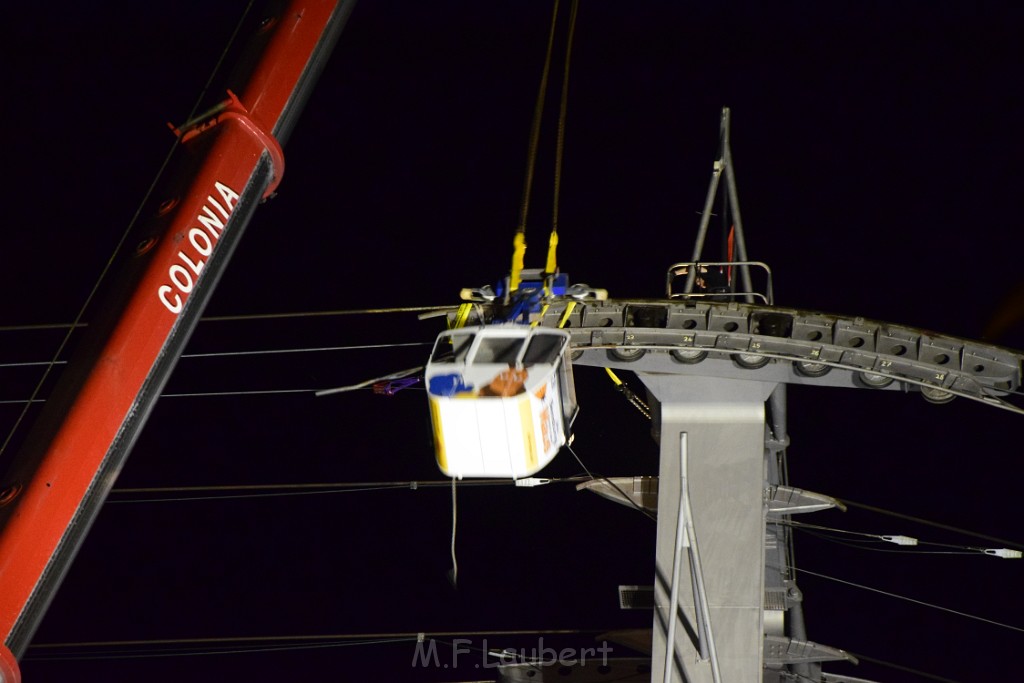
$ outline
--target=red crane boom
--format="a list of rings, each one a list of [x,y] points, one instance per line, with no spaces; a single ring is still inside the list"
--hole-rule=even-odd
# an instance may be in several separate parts
[[[89,332],[0,485],[0,629],[4,644],[0,649],[0,683],[20,681],[17,660],[28,645],[59,584],[113,484],[257,205],[275,189],[283,171],[282,148],[356,0],[293,0],[275,3],[262,18],[229,83],[228,98],[199,120],[183,126],[167,180],[159,185],[119,257],[122,270],[96,308],[100,319],[90,321]]]

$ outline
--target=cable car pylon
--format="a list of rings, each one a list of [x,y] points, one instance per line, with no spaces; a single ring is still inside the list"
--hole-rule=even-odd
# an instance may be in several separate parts
[[[842,506],[832,497],[792,487],[787,477],[786,388],[794,384],[919,393],[930,402],[944,402],[958,396],[1024,414],[1024,410],[1007,400],[1019,391],[1024,354],[986,344],[865,319],[775,306],[771,271],[765,263],[748,260],[739,212],[729,136],[729,109],[722,109],[719,150],[691,261],[668,266],[664,299],[616,300],[599,290],[553,294],[537,289],[537,300],[515,311],[519,329],[556,328],[569,336],[569,354],[562,359],[565,367],[595,366],[619,372],[631,370],[646,388],[654,438],[659,444],[659,477],[655,492],[645,484],[643,506],[658,509],[651,647],[653,680],[668,683],[716,683],[735,680],[780,683],[796,676],[811,681],[833,680],[822,670],[831,662],[856,660],[849,652],[809,641],[794,567],[790,565],[791,515]],[[507,303],[482,288],[461,312],[462,334],[510,319]],[[719,261],[701,260],[722,175],[727,183],[720,218],[724,254]],[[487,437],[502,441],[509,432],[495,429]],[[435,355],[450,349],[458,355],[455,343],[435,347]],[[675,281],[684,277],[686,283],[679,292]]]

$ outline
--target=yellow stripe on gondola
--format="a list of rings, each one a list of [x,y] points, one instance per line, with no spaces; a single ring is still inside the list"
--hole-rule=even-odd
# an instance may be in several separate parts
[[[523,395],[520,399],[519,410],[520,408],[520,418],[523,437],[525,443],[526,463],[527,470],[532,470],[536,468],[538,464],[538,458],[534,425],[533,407],[528,395]]]
[[[434,399],[429,399],[429,405],[434,437],[436,460],[442,472],[448,474],[446,455],[440,416],[440,406],[438,401]]]

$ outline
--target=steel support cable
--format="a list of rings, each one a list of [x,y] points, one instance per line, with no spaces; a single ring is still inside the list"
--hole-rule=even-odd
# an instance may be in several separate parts
[[[1018,632],[1024,633],[1024,627],[1008,624],[924,601],[865,585],[798,567],[792,568],[798,572],[837,583],[857,588],[948,613]]]
[[[353,315],[363,315],[410,312],[421,312],[434,311],[443,312],[457,309],[459,305],[444,305],[440,306],[421,306],[336,310],[267,314],[249,314],[214,316],[201,317],[200,322],[216,322],[277,319],[311,317],[327,317]]]
[[[1018,414],[1024,415],[1024,407],[1019,407],[1001,398],[1003,394],[1024,395],[1024,391],[1016,390],[1000,390],[996,393],[985,393],[981,396],[950,388],[943,388],[945,392],[990,406]],[[164,394],[161,396],[170,397],[222,396],[318,392],[318,389],[280,389],[276,390],[210,392],[171,394]],[[833,367],[858,372],[870,372],[891,377],[903,383],[927,387],[931,385],[923,381],[882,371],[868,370],[861,367],[837,362],[820,360],[816,362]],[[744,352],[763,357],[791,361],[804,359],[785,354],[751,350]],[[637,348],[671,350],[676,347],[653,344],[647,344]],[[14,400],[0,400],[0,404],[20,404],[30,402],[24,398]],[[594,345],[587,348],[596,349],[610,349],[619,346],[614,344]],[[986,392],[993,392],[998,390],[983,387],[979,391]],[[41,402],[45,399],[32,399],[32,402]]]
[[[301,644],[269,645],[248,645],[195,647],[138,649],[134,650],[113,650],[99,654],[85,653],[27,655],[24,659],[39,662],[66,661],[119,660],[218,655],[225,654],[242,654],[310,650],[410,642],[415,639],[406,638],[389,638],[370,640],[356,640],[340,642],[316,642]]]
[[[864,660],[878,665],[913,674],[925,679],[937,681],[941,683],[961,683],[961,682],[894,663],[865,656],[845,649],[844,651],[860,660]],[[799,681],[805,683],[819,683],[836,680],[832,678],[811,677],[806,675],[789,672],[782,672],[782,676],[786,677],[786,680]],[[861,680],[863,679],[846,679],[852,681]]]
[[[432,346],[434,342],[405,342],[319,347],[290,348],[280,349],[268,349],[244,351],[213,352],[182,354],[181,358],[203,358],[281,354],[298,353],[309,353],[358,350],[423,346]]]
[[[943,683],[961,683],[961,681],[922,671],[914,668],[875,658],[847,650],[844,650],[849,654],[855,657],[859,660],[872,663],[880,666],[916,675],[922,678]],[[818,681],[813,681],[813,683],[818,683]]]
[[[4,453],[42,388],[68,343],[75,329],[79,326],[85,313],[113,265],[115,259],[125,243],[129,234],[135,225],[144,207],[163,176],[172,156],[180,142],[180,138],[176,137],[147,190],[113,249],[107,261],[78,311],[73,322],[67,330],[29,398],[0,446],[0,457]],[[222,64],[252,6],[252,0],[250,0],[229,39],[189,114],[190,120],[194,115]]]
[[[839,536],[833,536],[826,533],[821,533],[808,529],[796,527],[796,530],[826,542],[861,551],[909,555],[955,555],[959,556],[972,555],[988,555],[984,549],[977,549],[966,546],[946,546],[957,548],[967,548],[964,550],[947,550],[905,549],[878,547],[873,544],[881,544],[887,542],[879,540],[874,541],[868,540],[844,540]],[[945,544],[934,544],[926,542],[919,542],[912,547],[917,548],[928,545],[934,545],[945,546]]]
[[[996,550],[1005,551],[1010,549],[996,549],[922,540],[904,535],[889,535],[855,531],[820,525],[810,524],[791,520],[787,521],[781,520],[773,523],[789,527],[821,539],[856,549],[891,553],[916,554],[997,555]],[[916,550],[873,547],[872,544],[893,544],[906,547],[921,548],[925,546],[951,549],[946,551]],[[858,536],[862,539],[850,539],[849,536]],[[1009,554],[1008,558],[1017,559]]]
[[[251,356],[299,353],[309,353],[421,346],[430,346],[434,342],[402,342],[399,343],[351,345],[343,346],[273,349],[183,354],[180,358],[206,358]],[[268,390],[249,390],[231,391],[167,393],[161,394],[161,398],[199,397],[220,396],[283,394],[296,393],[317,393],[318,389],[272,389]],[[11,363],[0,363],[0,368],[19,367],[41,365],[62,365],[68,362],[61,360],[52,361],[35,361]],[[46,399],[36,397],[38,391],[29,399],[14,399],[0,400],[0,404],[20,404],[43,403]]]
[[[442,638],[541,635],[580,635],[601,633],[603,630],[571,629],[487,630],[465,631],[340,634],[321,634],[266,636],[187,638],[135,640],[77,641],[49,643],[34,643],[30,645],[28,658],[38,660],[51,658],[40,652],[64,649],[81,649],[162,647],[184,645],[199,647],[211,647],[280,644],[276,649],[304,648],[313,645],[343,644],[354,641],[364,641],[368,643],[416,641]],[[188,652],[180,654],[218,654],[218,649],[205,652]],[[121,658],[123,653],[111,653],[112,658]],[[74,657],[70,655],[55,655],[54,658]],[[164,649],[148,656],[160,656]]]
[[[657,517],[647,510],[639,505],[619,487],[616,483],[606,476],[600,475],[595,475],[589,470],[576,453],[570,446],[566,447],[589,477],[589,479],[595,481],[599,480],[605,482],[615,489],[624,500],[642,514],[651,520],[657,522]]]
[[[26,660],[40,662],[158,658],[226,654],[241,654],[318,649],[415,642],[430,640],[447,645],[453,645],[442,637],[486,636],[503,635],[509,636],[532,635],[577,635],[602,632],[598,630],[550,630],[546,631],[470,632],[435,634],[378,634],[371,634],[311,636],[291,636],[254,638],[192,639],[150,641],[99,641],[88,643],[44,643],[31,645]],[[858,653],[849,652],[858,659],[889,668],[915,674],[923,678],[944,683],[959,683],[961,682]],[[44,652],[48,650],[71,649],[85,647],[96,648],[96,652],[70,653]],[[194,648],[167,648],[172,644],[194,645]],[[98,651],[108,648],[131,647],[137,649]],[[260,645],[269,641],[283,643],[279,645]],[[808,677],[798,676],[798,680],[813,681]],[[219,642],[240,644],[218,646]],[[309,639],[308,643],[296,642]],[[482,652],[479,648],[469,648]]]
[[[203,316],[198,322],[228,322],[317,317],[332,317],[337,316],[436,311],[441,312],[457,309],[458,305],[445,305],[441,306],[426,306],[336,310],[295,312],[255,314],[244,314],[213,316]],[[72,323],[56,323],[12,325],[0,326],[0,332],[39,331],[54,329],[73,329],[89,327],[87,322],[76,321]]]
[[[331,488],[321,488],[302,490],[270,491],[255,493],[246,493],[215,495],[199,495],[172,497],[160,497],[106,500],[105,504],[125,504],[208,501],[290,497],[379,491],[386,490],[400,490],[408,487],[397,485],[382,485],[361,487],[347,486],[335,486]],[[232,490],[228,486],[226,490]],[[215,486],[210,488],[215,490]]]
[[[162,393],[159,398],[191,398],[214,397],[257,396],[293,394],[307,394],[314,396],[323,389],[307,388],[296,388],[292,389],[241,390],[194,392]],[[43,398],[32,398],[30,399],[20,399],[0,400],[0,405],[9,404],[26,404],[45,403],[47,399]],[[362,388],[372,391],[372,386]],[[417,390],[415,386],[408,390]]]
[[[945,524],[861,503],[841,498],[835,499],[847,506],[897,518],[980,539],[1004,544],[1020,549],[1024,549],[1024,543],[984,534]]]
[[[271,355],[297,353],[310,353],[389,348],[394,348],[420,346],[431,346],[434,342],[400,342],[398,343],[370,344],[338,346],[273,349],[262,349],[243,351],[209,352],[182,354],[180,359],[208,358],[225,357]],[[63,360],[56,361],[31,361],[8,363],[0,363],[0,368],[25,367],[50,364],[65,365],[69,361]]]
[[[386,490],[408,490],[415,491],[419,489],[448,487],[451,483],[447,480],[428,480],[422,481],[338,482],[319,482],[276,484],[181,486],[171,487],[125,487],[112,489],[111,495],[151,495],[155,497],[128,499],[107,499],[107,504],[170,502],[309,495],[366,492]],[[459,482],[460,488],[504,486],[524,486],[515,480],[507,479],[476,479]],[[574,476],[539,480],[543,483],[576,483],[589,479],[583,476]],[[172,497],[156,497],[157,494],[200,494],[190,496]],[[203,495],[220,492],[227,495]]]

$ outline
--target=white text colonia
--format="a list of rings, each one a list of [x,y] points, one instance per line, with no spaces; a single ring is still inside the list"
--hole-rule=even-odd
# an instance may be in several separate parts
[[[236,192],[222,182],[216,182],[215,187],[222,201],[219,201],[210,194],[196,219],[199,224],[188,231],[187,244],[177,253],[178,261],[170,266],[167,274],[171,284],[163,284],[158,289],[158,297],[164,306],[172,313],[177,314],[182,310],[186,298],[193,289],[200,274],[215,245],[224,229],[239,196]]]

